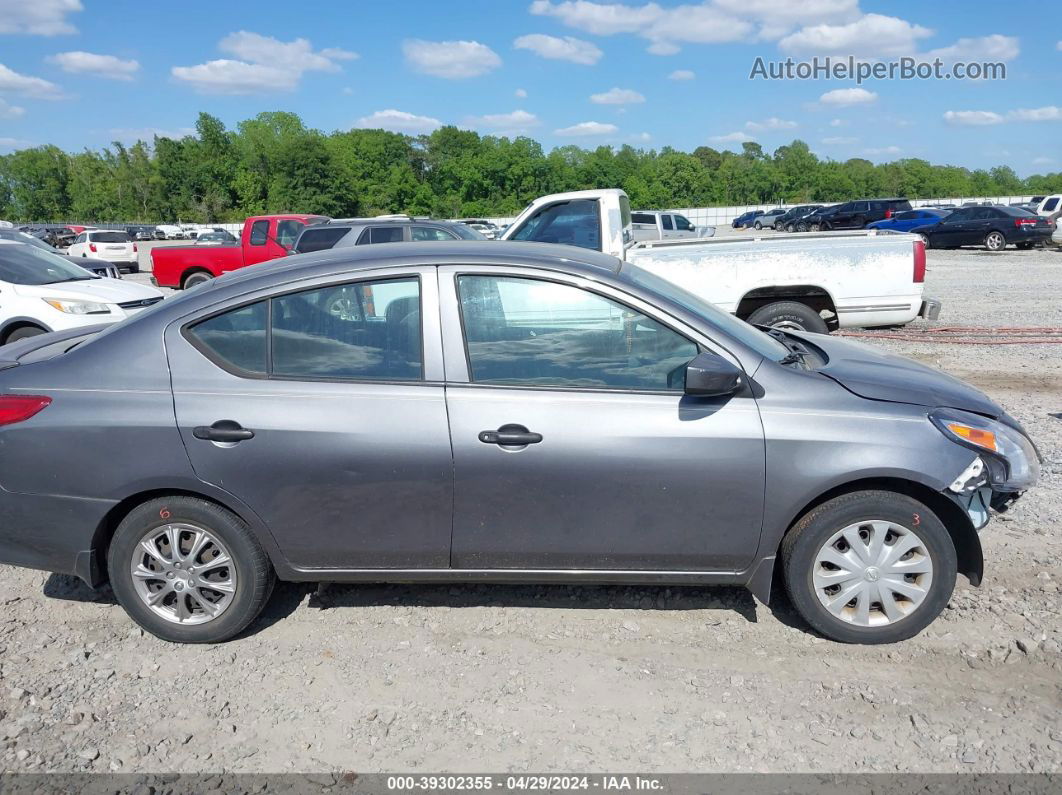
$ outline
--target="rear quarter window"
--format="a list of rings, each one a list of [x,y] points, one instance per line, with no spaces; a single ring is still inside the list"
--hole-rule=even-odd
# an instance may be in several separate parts
[[[267,370],[267,328],[268,314],[266,301],[259,302],[222,313],[197,323],[186,330],[186,335],[199,350],[212,360],[230,370],[234,369],[246,374],[265,374]]]
[[[350,228],[340,227],[331,227],[333,228],[306,229],[299,238],[295,247],[296,253],[306,253],[315,251],[331,249],[350,232]]]

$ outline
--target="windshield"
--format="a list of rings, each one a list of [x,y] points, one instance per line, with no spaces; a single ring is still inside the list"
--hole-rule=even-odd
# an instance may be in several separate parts
[[[70,263],[60,256],[23,244],[0,240],[0,281],[21,285],[41,285],[98,278],[76,265]]]
[[[467,240],[482,240],[486,239],[484,235],[464,224],[455,224],[452,226],[446,228],[461,238]]]
[[[685,310],[699,317],[763,356],[778,361],[787,356],[791,351],[777,339],[665,279],[628,262],[624,264],[623,272],[636,284],[646,288]]]
[[[129,235],[126,232],[113,231],[109,232],[94,232],[89,234],[89,240],[93,242],[112,243],[126,243],[131,242]]]

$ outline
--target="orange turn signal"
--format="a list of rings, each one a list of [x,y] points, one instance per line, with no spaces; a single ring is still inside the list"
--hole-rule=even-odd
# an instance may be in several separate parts
[[[953,433],[971,443],[989,450],[997,451],[996,440],[995,434],[991,431],[972,427],[956,423],[948,423],[947,428]]]

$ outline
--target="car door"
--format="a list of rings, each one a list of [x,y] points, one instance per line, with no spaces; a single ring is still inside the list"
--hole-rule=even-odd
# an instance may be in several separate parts
[[[836,229],[847,228],[851,223],[852,215],[856,203],[850,202],[840,206],[829,218],[825,219],[831,228],[838,228]]]
[[[434,269],[410,267],[305,281],[229,300],[176,322],[166,331],[176,421],[196,476],[232,494],[254,511],[269,528],[291,565],[306,569],[399,568],[445,568],[449,562],[453,473],[445,403]]]
[[[982,243],[991,227],[994,214],[992,208],[980,207],[971,209],[957,237],[958,245],[974,245]]]
[[[960,241],[970,220],[971,208],[962,208],[956,210],[944,219],[932,229],[930,236],[934,246],[956,246],[961,245]]]
[[[447,401],[454,458],[455,494],[451,566],[458,568],[695,570],[735,571],[751,563],[758,544],[764,497],[764,440],[754,397],[698,399],[681,394],[685,363],[712,344],[692,330],[626,294],[586,280],[532,269],[439,267],[447,376]]]
[[[677,237],[672,216],[669,214],[662,214],[659,216],[662,229],[661,236],[662,239],[672,239]]]

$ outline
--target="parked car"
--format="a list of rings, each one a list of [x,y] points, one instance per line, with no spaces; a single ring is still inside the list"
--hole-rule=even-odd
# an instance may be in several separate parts
[[[153,227],[153,238],[156,240],[163,240],[167,239],[166,232],[159,227]]]
[[[632,211],[631,217],[632,223],[632,241],[714,237],[716,227],[708,226],[695,226],[684,216],[678,213],[654,211]]]
[[[4,296],[0,308],[0,344],[11,343],[48,332],[115,323],[132,316],[144,308],[162,300],[162,294],[156,289],[129,281],[99,277],[70,262],[68,258],[50,253],[28,243],[0,238],[0,295]],[[0,405],[0,426],[4,415]]]
[[[99,276],[120,279],[121,277],[120,271],[115,264],[104,260],[93,258],[70,257],[64,251],[55,248],[37,237],[13,228],[0,228],[0,240],[7,240],[26,244],[38,249],[63,258],[73,264]]]
[[[131,239],[138,241],[154,240],[154,231],[153,227],[138,225],[125,226],[125,230]]]
[[[958,208],[935,225],[916,227],[909,231],[920,236],[929,248],[956,248],[966,245],[983,245],[988,251],[1002,251],[1009,243],[1026,250],[1051,238],[1053,227],[1046,219],[1022,209],[1004,206]]]
[[[756,217],[764,214],[764,211],[760,210],[750,210],[736,217],[732,222],[732,228],[744,228],[750,226]]]
[[[795,228],[797,232],[818,232],[823,228],[823,224],[827,222],[843,205],[838,204],[825,206],[811,212],[796,221]]]
[[[931,226],[950,214],[950,210],[943,210],[921,208],[912,210],[896,213],[889,219],[875,222],[867,225],[867,229],[874,229],[907,232],[917,227],[924,227]]]
[[[1041,216],[1048,216],[1062,209],[1062,194],[1054,194],[1042,198],[1038,204],[1035,213]]]
[[[205,231],[198,234],[196,241],[196,245],[238,245],[240,240],[230,233],[224,230],[218,230],[216,231]]]
[[[118,602],[143,629],[171,642],[219,642],[241,633],[264,608],[275,580],[370,582],[618,582],[745,586],[766,603],[778,570],[798,614],[818,633],[844,643],[889,643],[912,637],[933,621],[949,602],[958,572],[979,584],[984,563],[978,532],[989,522],[988,504],[1002,510],[1037,482],[1041,460],[1023,427],[979,390],[924,365],[850,340],[754,328],[630,262],[579,248],[479,241],[346,247],[242,271],[155,307],[102,335],[88,329],[24,341],[0,351],[0,512],[0,562],[75,575],[95,586],[108,579]],[[348,297],[349,312],[326,312],[337,293]]]
[[[187,237],[185,230],[180,226],[167,224],[157,225],[156,230],[162,232],[164,239],[186,239]]]
[[[1051,241],[1057,246],[1062,246],[1062,218],[1056,217],[1054,230],[1051,236]]]
[[[937,318],[941,302],[923,296],[925,273],[925,248],[919,239],[906,235],[873,236],[862,232],[802,239],[780,236],[767,239],[727,238],[671,241],[664,245],[649,242],[629,243],[629,199],[621,189],[572,192],[541,197],[533,201],[507,230],[504,240],[568,243],[612,254],[658,275],[753,324],[823,333],[835,327],[903,325],[918,317]]]
[[[411,241],[416,242],[458,240],[486,240],[483,235],[463,222],[412,219],[407,217],[403,219],[383,219],[379,218],[332,221],[305,227],[301,231],[292,249],[292,253],[303,253],[350,246]]]
[[[68,248],[77,236],[65,227],[51,226],[23,226],[19,229],[54,248]]]
[[[857,229],[864,228],[867,224],[891,218],[894,213],[912,210],[909,200],[901,198],[894,199],[874,199],[850,201],[837,206],[831,214],[822,216],[819,222],[819,230],[826,231],[836,229]]]
[[[170,246],[153,248],[150,253],[153,273],[152,282],[159,286],[187,289],[227,272],[287,255],[304,227],[328,220],[325,216],[302,214],[282,214],[265,216],[254,216],[245,220],[239,246]]]
[[[796,231],[796,224],[799,219],[812,212],[822,207],[822,205],[816,204],[807,204],[793,207],[789,209],[776,220],[774,228],[788,232],[792,232]]]
[[[780,218],[787,212],[787,209],[778,207],[770,210],[756,217],[753,222],[753,227],[758,231],[765,227],[774,229],[777,221]]]
[[[138,247],[125,231],[105,230],[89,230],[79,234],[67,250],[68,256],[87,258],[95,258],[109,261],[131,273],[139,273]]]

